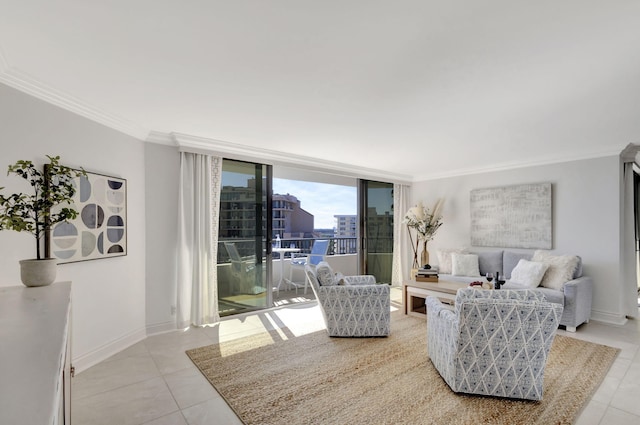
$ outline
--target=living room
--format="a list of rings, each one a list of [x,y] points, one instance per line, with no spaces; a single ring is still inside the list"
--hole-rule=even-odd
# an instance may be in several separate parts
[[[419,149],[425,164],[408,173],[381,169],[377,174],[361,164],[337,163],[327,160],[322,150],[307,149],[314,143],[305,141],[309,159],[318,158],[318,169],[327,164],[325,172],[348,173],[361,177],[411,185],[409,204],[421,201],[430,206],[437,198],[444,198],[444,225],[429,246],[431,250],[469,246],[469,194],[472,189],[528,183],[551,182],[553,186],[553,252],[581,256],[585,274],[594,278],[594,289],[591,322],[578,329],[575,338],[585,338],[594,327],[594,338],[624,349],[622,356],[604,385],[622,401],[622,393],[638,395],[639,340],[637,329],[637,300],[630,294],[624,259],[627,255],[625,234],[634,233],[623,218],[626,196],[623,190],[623,152],[628,143],[636,143],[640,128],[636,117],[638,88],[633,67],[620,66],[619,78],[604,90],[563,98],[564,114],[542,113],[511,132],[507,128],[515,123],[496,118],[496,128],[483,135],[479,149],[489,151],[495,163],[477,160],[477,146],[459,147],[457,155],[440,154],[436,136],[430,144],[409,146],[391,162],[404,162]],[[176,302],[175,265],[177,206],[179,182],[179,148],[175,138],[165,136],[181,127],[160,129],[150,135],[142,123],[127,120],[127,108],[105,112],[97,102],[95,108],[44,83],[47,74],[31,76],[34,72],[5,41],[0,41],[5,57],[0,53],[0,126],[2,134],[2,168],[22,158],[42,164],[46,155],[60,155],[66,165],[127,179],[128,255],[107,260],[72,263],[58,266],[58,281],[72,281],[72,358],[78,374],[127,349],[140,349],[140,341],[176,328],[173,309]],[[33,240],[28,235],[0,231],[0,287],[13,287],[20,283],[18,260],[33,257]],[[214,151],[235,158],[257,160],[280,152],[249,145],[230,138],[224,144],[196,133],[181,138],[183,147],[211,140]],[[597,414],[581,416],[581,423],[598,423],[604,417],[620,419],[601,423],[634,423],[640,413],[630,402],[623,409],[601,394],[594,404]],[[429,166],[442,156],[458,166],[429,176]],[[1,173],[0,183],[9,193],[24,189],[18,181]],[[568,139],[568,147],[544,145],[543,140],[552,134],[555,141]],[[247,332],[240,319],[231,319],[226,326],[237,326],[231,334]],[[453,128],[458,128],[466,110],[447,122]],[[504,131],[507,143],[496,148],[491,143]],[[602,145],[581,146],[583,141],[606,138]],[[638,10],[629,5],[625,18],[630,20]],[[288,311],[289,317],[288,325],[294,327],[296,311]],[[287,162],[287,153],[283,146],[281,159],[271,161]],[[372,149],[367,139],[358,149]],[[582,67],[585,80],[590,78],[588,67]],[[317,319],[319,311],[310,311],[311,318]],[[302,332],[315,329],[312,321]],[[2,32],[0,40],[6,40],[11,34]],[[632,37],[637,37],[637,30],[628,29]],[[164,96],[149,97],[160,103]],[[635,50],[624,55],[633,58]],[[502,118],[506,110],[495,113]],[[562,84],[573,85],[568,78]],[[597,74],[591,77],[601,83]]]

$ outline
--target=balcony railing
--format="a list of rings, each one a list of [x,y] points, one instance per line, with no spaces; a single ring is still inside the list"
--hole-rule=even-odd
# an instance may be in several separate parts
[[[336,255],[353,254],[357,253],[357,238],[353,237],[322,237],[320,238],[287,238],[281,239],[281,247],[294,248],[300,249],[299,253],[310,253],[315,240],[330,240],[327,255]],[[256,256],[256,240],[243,238],[231,238],[219,241],[218,258],[218,264],[231,262],[229,256],[224,246],[224,242],[233,242],[242,257]],[[262,248],[262,257],[265,258],[266,252]],[[278,258],[278,254],[274,253],[274,258]],[[287,258],[291,255],[286,254]]]

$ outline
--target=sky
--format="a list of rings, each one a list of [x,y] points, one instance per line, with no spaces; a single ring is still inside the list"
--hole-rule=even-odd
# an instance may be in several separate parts
[[[314,215],[314,229],[327,229],[335,227],[334,215],[355,215],[357,211],[357,191],[356,187],[329,184],[281,179],[273,178],[273,194],[289,194],[297,197],[301,204],[301,208]]]

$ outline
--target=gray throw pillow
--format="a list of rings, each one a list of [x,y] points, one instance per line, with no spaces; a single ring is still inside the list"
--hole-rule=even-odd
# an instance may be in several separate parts
[[[494,273],[494,274],[498,271],[502,272],[503,268],[503,250],[498,251],[472,252],[472,254],[477,254],[478,258],[479,271],[481,276],[486,276],[487,273]]]

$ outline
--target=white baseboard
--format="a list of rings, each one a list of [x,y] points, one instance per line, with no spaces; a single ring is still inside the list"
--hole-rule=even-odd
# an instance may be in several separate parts
[[[149,336],[164,333],[171,331],[177,330],[175,321],[168,321],[166,322],[153,324],[146,327],[146,335]]]
[[[626,324],[627,320],[626,316],[620,314],[616,314],[608,312],[600,311],[596,310],[592,310],[590,320],[601,322],[608,324],[616,325],[620,326]]]
[[[72,357],[72,362],[77,374],[123,350],[143,340],[147,336],[144,329],[139,329],[110,342],[109,342],[90,352],[77,357]]]

